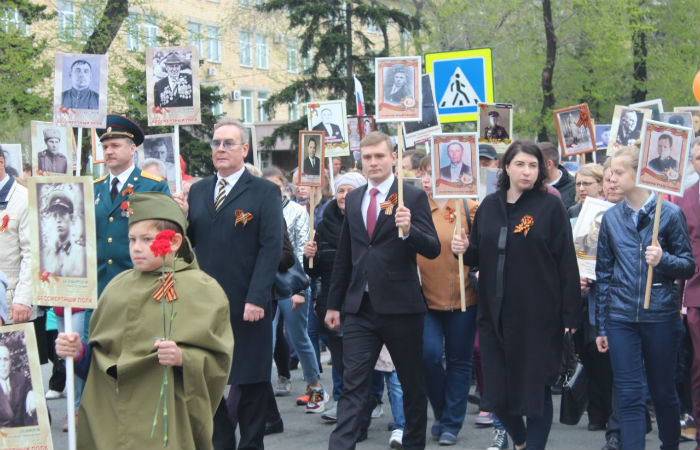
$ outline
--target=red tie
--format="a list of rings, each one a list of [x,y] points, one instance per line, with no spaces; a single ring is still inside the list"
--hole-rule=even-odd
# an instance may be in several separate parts
[[[371,238],[376,225],[377,218],[376,207],[376,199],[375,197],[379,190],[373,187],[370,191],[370,201],[368,206],[366,218],[367,230],[369,237]]]

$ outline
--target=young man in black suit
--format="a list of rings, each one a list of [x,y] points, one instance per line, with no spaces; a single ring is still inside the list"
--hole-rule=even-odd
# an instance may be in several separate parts
[[[403,388],[406,422],[403,439],[403,449],[424,449],[427,417],[427,401],[422,358],[423,319],[426,308],[416,269],[416,253],[432,259],[440,254],[440,245],[425,192],[405,183],[403,205],[396,204],[397,182],[391,169],[396,160],[389,137],[380,132],[370,132],[361,142],[362,165],[369,181],[368,186],[354,190],[346,198],[346,213],[337,250],[325,321],[330,329],[338,329],[343,311],[344,389],[338,405],[338,423],[330,437],[329,448],[333,450],[352,449],[366,430],[362,430],[368,410],[368,395],[371,373],[383,344],[387,345]],[[398,228],[403,229],[404,237],[398,238]]]
[[[194,249],[201,269],[218,281],[228,296],[235,344],[229,383],[241,392],[237,415],[240,432],[239,448],[262,449],[272,356],[272,311],[271,306],[272,288],[282,249],[283,221],[279,187],[270,182],[253,176],[245,169],[244,160],[249,148],[248,135],[238,121],[224,118],[217,123],[211,143],[213,164],[217,170],[217,174],[192,185],[187,200],[180,193],[174,196],[188,215],[188,236]],[[235,449],[235,435],[223,399],[215,416],[213,443],[215,449]]]
[[[309,139],[307,146],[308,157],[303,160],[303,170],[304,174],[309,175],[313,175],[315,176],[320,175],[320,159],[316,155],[316,140],[312,139]]]

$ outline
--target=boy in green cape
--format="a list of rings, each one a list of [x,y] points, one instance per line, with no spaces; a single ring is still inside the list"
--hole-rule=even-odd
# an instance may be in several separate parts
[[[62,357],[75,356],[75,373],[87,380],[79,412],[78,448],[87,449],[208,449],[212,447],[213,415],[223,394],[231,365],[233,338],[229,317],[229,303],[224,292],[215,280],[200,270],[185,234],[187,222],[182,210],[172,198],[160,192],[132,193],[129,208],[129,249],[134,268],[117,275],[105,289],[90,322],[89,342],[81,342],[77,333],[61,333],[56,340],[56,353]],[[161,281],[162,270],[173,273],[173,290]],[[168,381],[163,399],[159,399],[165,367]],[[169,237],[158,253],[154,241],[163,244],[163,236]],[[167,415],[163,414],[163,402],[167,402]]]

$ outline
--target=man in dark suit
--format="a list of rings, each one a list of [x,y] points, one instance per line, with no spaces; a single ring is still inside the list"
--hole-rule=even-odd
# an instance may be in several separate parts
[[[176,53],[170,53],[163,62],[167,76],[156,82],[154,86],[154,105],[165,107],[193,107],[193,87],[191,75],[181,73],[184,63]]]
[[[30,381],[24,377],[22,373],[16,372],[12,373],[12,364],[10,351],[6,345],[0,343],[0,428],[9,427],[17,427],[34,425],[38,424],[35,401]]]
[[[456,141],[450,143],[447,147],[448,156],[450,160],[450,164],[440,168],[440,178],[454,182],[458,181],[459,177],[464,174],[470,174],[470,167],[463,162],[464,149],[461,143]]]
[[[413,98],[408,85],[409,81],[406,68],[401,65],[396,65],[393,70],[393,79],[391,83],[385,86],[384,93],[384,101],[393,104],[400,104],[408,97]]]
[[[343,140],[343,136],[341,130],[339,126],[331,122],[332,116],[330,109],[324,108],[321,113],[322,122],[314,126],[312,130],[319,131],[325,131],[326,141],[329,142],[335,142]]]
[[[351,192],[346,198],[346,212],[337,249],[325,323],[333,330],[340,327],[340,310],[344,312],[343,335],[344,389],[338,404],[338,423],[330,437],[329,448],[333,450],[352,449],[364,433],[369,410],[368,394],[371,374],[383,343],[388,348],[402,385],[406,417],[403,445],[405,449],[424,448],[427,417],[427,403],[422,356],[423,319],[426,308],[416,269],[416,253],[432,259],[440,254],[440,246],[425,193],[409,184],[404,185],[403,205],[396,204],[397,182],[391,169],[396,160],[389,137],[380,132],[372,132],[361,141],[361,153],[363,168],[368,175],[369,185]],[[397,227],[403,231],[404,238],[398,238]]]
[[[173,196],[188,214],[188,236],[194,248],[201,269],[218,281],[226,293],[230,303],[230,317],[234,333],[234,352],[229,384],[240,392],[237,415],[240,432],[239,449],[262,449],[272,356],[272,311],[271,306],[272,288],[282,249],[283,220],[279,187],[269,181],[253,176],[245,169],[244,159],[249,149],[248,136],[240,122],[230,119],[222,119],[216,125],[211,143],[213,163],[218,173],[192,185],[186,200],[181,193]],[[228,416],[226,404],[222,399],[215,416],[213,443],[215,449],[235,449],[235,434]]]
[[[683,197],[672,197],[674,202],[683,210],[685,217],[696,268],[694,275],[684,283],[682,296],[683,304],[687,309],[686,317],[688,332],[692,346],[692,361],[690,371],[690,387],[692,407],[692,415],[696,424],[700,423],[700,272],[699,268],[700,264],[700,182],[696,182],[685,190]],[[689,160],[696,172],[700,175],[700,137],[696,137],[693,143]],[[696,432],[696,446],[700,446],[700,426]]]
[[[673,142],[672,137],[668,134],[665,133],[658,137],[657,146],[658,156],[655,158],[649,161],[648,166],[650,169],[660,174],[662,174],[668,170],[678,171],[678,161],[671,156]]]
[[[308,157],[304,159],[303,168],[303,173],[307,175],[316,175],[316,176],[320,174],[320,159],[315,156],[316,150],[316,142],[313,138],[308,141],[307,147]]]

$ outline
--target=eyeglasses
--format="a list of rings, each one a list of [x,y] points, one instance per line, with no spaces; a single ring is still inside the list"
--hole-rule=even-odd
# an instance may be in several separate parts
[[[216,150],[223,144],[224,149],[227,150],[232,150],[238,145],[244,145],[241,143],[237,143],[233,140],[229,139],[221,141],[222,140],[212,140],[210,143],[210,147],[212,150]]]
[[[576,188],[577,187],[582,187],[580,186],[587,187],[588,187],[595,183],[593,182],[589,182],[579,181],[575,183]]]

